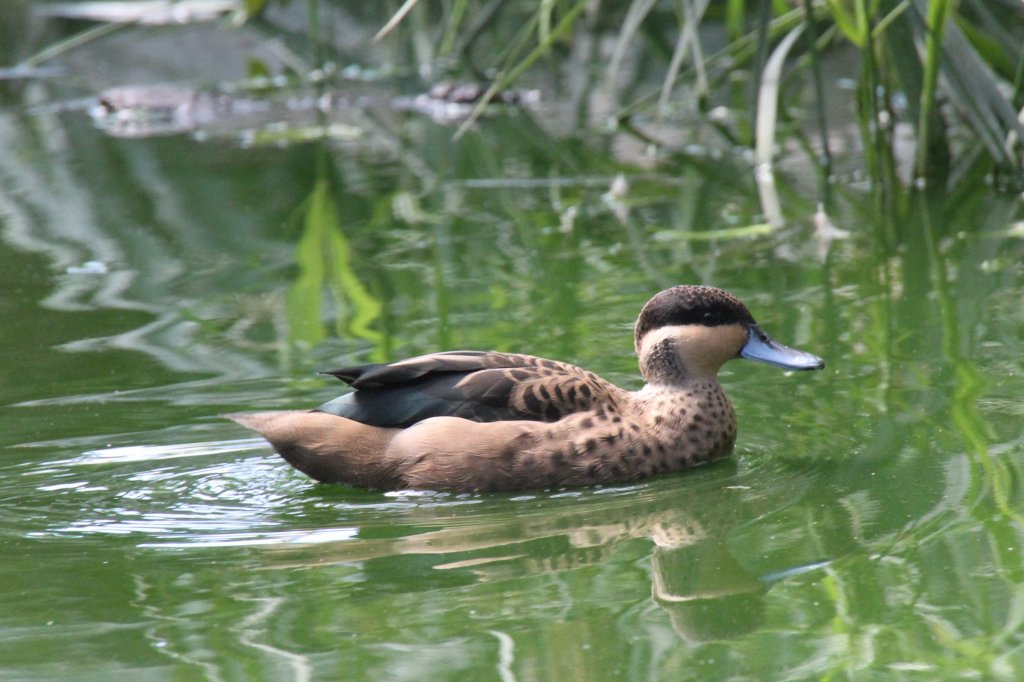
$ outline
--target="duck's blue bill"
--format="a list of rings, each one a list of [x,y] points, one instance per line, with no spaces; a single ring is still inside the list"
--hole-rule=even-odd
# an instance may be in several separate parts
[[[823,360],[815,355],[779,344],[770,337],[757,325],[750,325],[748,341],[740,352],[740,357],[794,370],[819,370],[824,368],[825,364]]]

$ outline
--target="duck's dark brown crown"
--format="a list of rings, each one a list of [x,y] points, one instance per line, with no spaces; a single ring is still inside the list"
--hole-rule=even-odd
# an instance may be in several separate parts
[[[731,324],[749,325],[755,323],[753,316],[739,299],[725,291],[714,287],[693,285],[677,285],[658,293],[645,304],[636,323],[635,336],[637,343],[650,331],[666,326],[675,325],[692,325],[715,326]]]

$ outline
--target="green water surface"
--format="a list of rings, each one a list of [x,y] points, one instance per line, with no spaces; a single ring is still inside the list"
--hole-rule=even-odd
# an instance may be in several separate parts
[[[120,61],[101,53],[104,75],[7,85],[0,118],[0,680],[586,680],[1021,679],[1024,675],[1021,475],[1024,462],[1024,218],[1018,198],[998,195],[980,181],[955,195],[935,193],[887,205],[852,173],[834,182],[829,217],[842,238],[830,239],[814,219],[817,185],[782,172],[776,178],[785,224],[768,227],[752,171],[741,155],[679,145],[655,162],[628,132],[578,133],[560,110],[494,112],[457,141],[452,126],[410,110],[359,112],[359,137],[257,145],[252,135],[117,137],[97,129],[83,109],[50,107],[109,85]],[[638,388],[631,324],[648,296],[675,283],[710,283],[739,294],[773,337],[825,357],[826,371],[800,375],[737,360],[722,372],[741,422],[735,456],[712,466],[629,485],[513,494],[380,493],[316,484],[281,462],[265,443],[217,415],[238,410],[312,407],[338,394],[342,385],[314,371],[447,349],[476,348],[531,353],[578,363],[627,388]]]

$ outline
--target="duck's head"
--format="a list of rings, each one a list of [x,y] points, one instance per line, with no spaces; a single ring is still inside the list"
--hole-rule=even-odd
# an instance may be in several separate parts
[[[680,285],[659,292],[645,304],[636,323],[635,344],[641,370],[648,383],[673,383],[689,377],[714,376],[726,361],[739,357],[750,359],[793,370],[816,370],[824,368],[824,361],[815,355],[779,344],[764,332],[741,301],[724,290],[708,286]]]

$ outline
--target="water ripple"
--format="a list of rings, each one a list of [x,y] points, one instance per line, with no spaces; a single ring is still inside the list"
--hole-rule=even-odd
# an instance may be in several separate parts
[[[173,459],[191,457],[200,457],[248,451],[263,444],[264,440],[257,438],[235,440],[165,445],[138,445],[89,450],[71,459],[52,463],[54,464],[79,465],[112,464]]]

